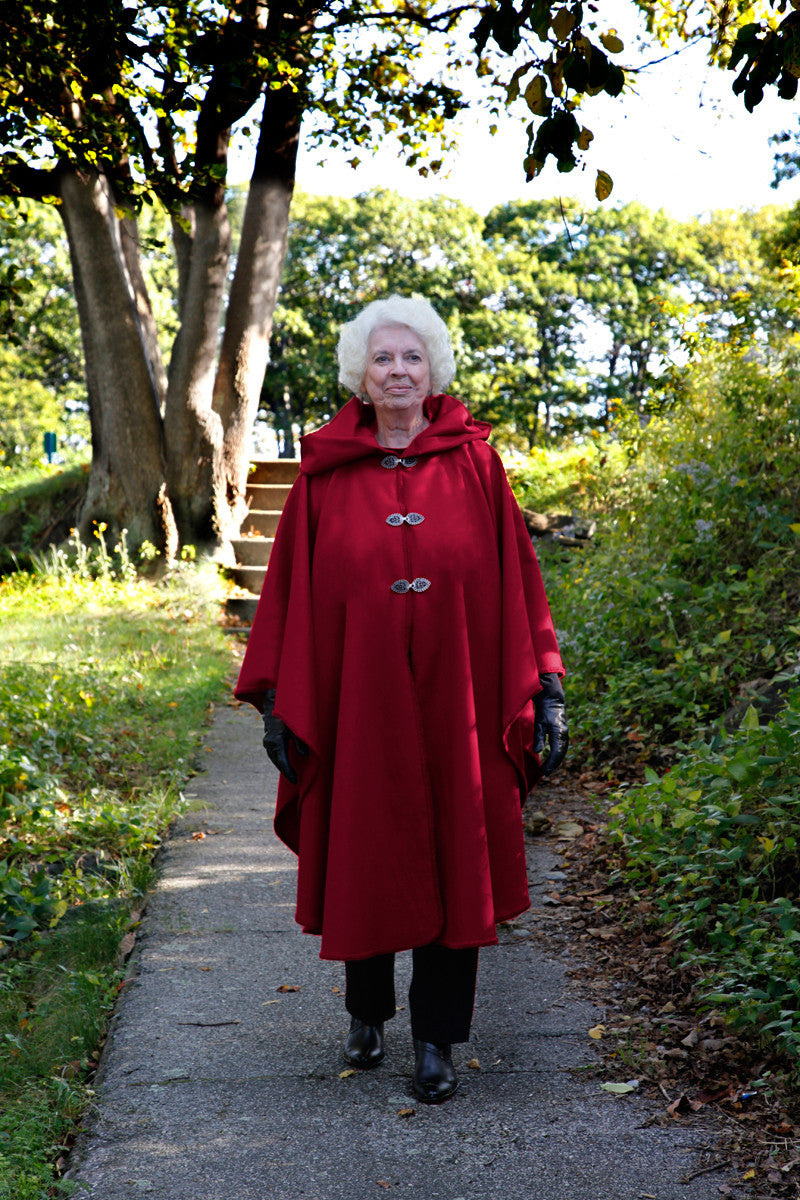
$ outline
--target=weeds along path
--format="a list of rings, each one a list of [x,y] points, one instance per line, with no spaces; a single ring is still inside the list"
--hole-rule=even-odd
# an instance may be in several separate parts
[[[193,781],[192,805],[165,848],[161,880],[151,900],[98,1076],[95,1112],[73,1155],[69,1175],[98,1200],[125,1200],[148,1194],[163,1200],[258,1200],[271,1197],[355,1200],[392,1193],[404,1200],[498,1200],[643,1200],[708,1200],[730,1177],[703,1149],[717,1140],[716,1124],[699,1119],[689,1130],[662,1118],[663,1098],[639,1089],[616,1095],[600,1085],[611,1081],[589,1032],[602,1022],[606,1010],[580,994],[567,975],[577,960],[548,932],[555,906],[549,894],[565,885],[558,845],[530,838],[531,913],[501,930],[501,945],[483,952],[472,1041],[456,1051],[462,1086],[455,1098],[440,1108],[418,1105],[410,1095],[412,1048],[404,1008],[387,1029],[387,1060],[373,1073],[346,1073],[340,1051],[347,1028],[341,964],[319,961],[316,939],[301,935],[294,923],[295,859],[275,839],[270,826],[277,778],[262,753],[259,718],[251,709],[219,707],[208,737],[208,770]]]
[[[800,1196],[796,1134],[798,1115],[794,1077],[776,1041],[735,1032],[724,1012],[700,1001],[709,988],[701,967],[680,960],[681,941],[655,920],[656,904],[647,888],[632,889],[619,866],[619,843],[606,834],[601,795],[611,787],[600,778],[579,777],[573,767],[531,797],[525,810],[530,875],[536,879],[536,863],[554,854],[558,867],[544,873],[544,890],[510,931],[513,937],[535,939],[545,952],[566,961],[572,993],[594,1005],[600,1017],[588,1034],[598,1051],[594,1064],[586,1066],[586,1075],[623,1094],[631,1080],[652,1105],[650,1122],[682,1129],[687,1139],[705,1138],[704,1153],[693,1170],[711,1178],[708,1195],[782,1200]],[[718,1166],[723,1183],[711,1168]]]

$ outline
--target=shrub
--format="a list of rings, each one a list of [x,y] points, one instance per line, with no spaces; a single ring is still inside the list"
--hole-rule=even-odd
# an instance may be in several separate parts
[[[654,743],[670,743],[711,727],[749,682],[795,667],[800,649],[800,528],[797,507],[797,465],[800,460],[800,403],[792,376],[774,380],[767,400],[757,388],[745,393],[748,379],[767,370],[757,364],[739,363],[743,381],[738,403],[721,402],[691,391],[682,407],[642,428],[620,429],[628,464],[609,479],[606,508],[594,546],[562,563],[548,563],[548,589],[567,665],[570,707],[585,748],[613,756],[629,739],[646,753]]]
[[[646,783],[630,790],[611,811],[611,834],[623,851],[622,873],[630,885],[654,898],[659,920],[669,926],[681,960],[704,974],[703,1003],[724,1010],[734,1026],[765,1033],[793,1058],[800,1061],[800,689],[792,690],[787,708],[765,728],[760,726],[755,708],[749,708],[739,730],[686,746],[684,756],[663,778],[648,769]]]

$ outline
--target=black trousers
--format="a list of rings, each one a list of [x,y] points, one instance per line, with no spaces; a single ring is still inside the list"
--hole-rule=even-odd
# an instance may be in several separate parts
[[[438,1044],[468,1041],[474,1004],[478,962],[478,948],[454,949],[432,944],[412,950],[413,969],[409,995],[412,1035],[416,1039]],[[346,1008],[350,1014],[370,1025],[381,1024],[395,1015],[394,954],[390,953],[362,960],[346,961]]]

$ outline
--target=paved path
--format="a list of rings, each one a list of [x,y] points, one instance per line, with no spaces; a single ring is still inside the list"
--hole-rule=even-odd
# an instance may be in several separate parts
[[[725,1177],[711,1173],[681,1183],[697,1164],[692,1148],[703,1136],[702,1128],[648,1123],[654,1111],[639,1094],[615,1098],[600,1089],[597,1075],[579,1069],[596,1061],[587,1030],[603,1015],[575,996],[565,975],[569,962],[543,952],[541,940],[504,931],[504,945],[483,951],[472,1041],[455,1052],[462,1082],[458,1096],[439,1108],[413,1102],[409,1081],[413,1057],[405,1009],[387,1028],[387,1058],[379,1069],[342,1078],[341,1046],[350,1020],[344,1010],[342,965],[319,961],[317,939],[302,935],[294,924],[294,857],[276,841],[270,825],[277,779],[260,746],[260,721],[253,710],[223,706],[208,734],[208,771],[191,781],[192,809],[178,824],[163,856],[163,877],[151,902],[98,1078],[96,1112],[76,1152],[72,1176],[97,1200],[355,1200],[395,1196],[399,1200],[712,1200]],[[535,920],[548,872],[558,865],[550,850],[538,844],[530,847]],[[408,982],[399,978],[398,998]]]

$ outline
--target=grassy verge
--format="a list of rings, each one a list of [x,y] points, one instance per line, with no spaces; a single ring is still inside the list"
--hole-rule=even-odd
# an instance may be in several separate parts
[[[153,855],[164,829],[181,805],[180,785],[193,769],[201,727],[231,668],[231,646],[218,625],[217,607],[196,569],[157,586],[101,563],[98,580],[87,570],[52,576],[12,576],[0,583],[0,827],[3,860],[0,875],[0,1198],[38,1200],[64,1192],[53,1168],[90,1094],[86,1084],[120,980],[120,944],[151,878]]]
[[[66,539],[75,520],[79,504],[85,490],[88,470],[86,465],[77,464],[68,466],[42,466],[20,470],[0,470],[0,573],[14,571],[18,565],[25,569],[31,567],[33,554],[49,542]]]

